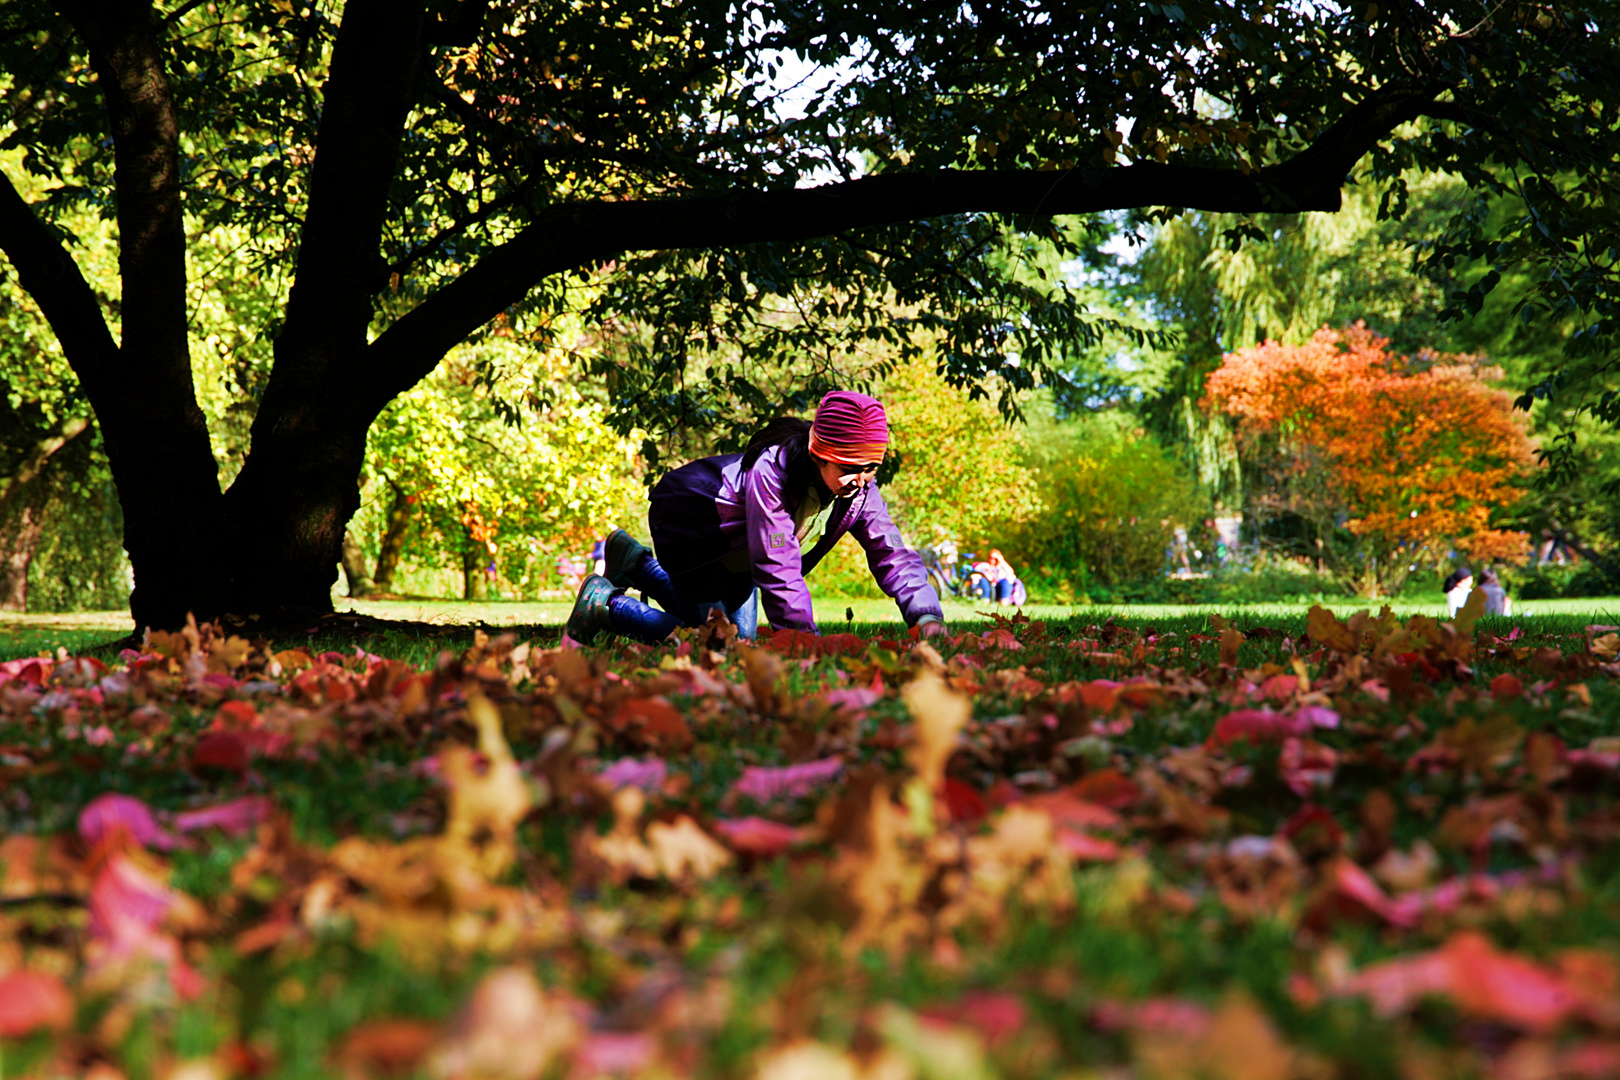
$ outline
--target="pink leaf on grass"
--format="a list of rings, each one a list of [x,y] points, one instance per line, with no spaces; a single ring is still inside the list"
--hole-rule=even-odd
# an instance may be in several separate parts
[[[151,808],[140,799],[116,793],[107,793],[97,797],[84,807],[78,818],[78,831],[86,843],[94,847],[115,830],[122,829],[133,839],[144,846],[168,851],[180,843],[180,839],[159,825]]]
[[[152,961],[167,970],[171,986],[181,998],[191,998],[203,989],[203,978],[183,960],[178,940],[158,929],[178,898],[168,886],[121,851],[109,858],[93,885],[89,901],[89,932],[95,948],[92,969],[116,967],[135,961]]]
[[[667,778],[667,764],[661,759],[655,757],[642,762],[632,758],[624,758],[613,763],[598,773],[598,779],[615,791],[628,787],[636,787],[648,792],[656,792],[662,788]]]
[[[1061,846],[1074,858],[1091,861],[1110,862],[1117,860],[1120,854],[1120,849],[1117,843],[1067,828],[1060,828],[1056,834],[1056,838]]]
[[[970,991],[953,1004],[928,1006],[919,1011],[925,1021],[950,1027],[966,1025],[978,1031],[992,1045],[1024,1028],[1028,1019],[1027,1010],[1020,998],[1010,993],[994,991]]]
[[[273,809],[272,801],[266,796],[249,796],[177,814],[174,819],[175,827],[184,833],[212,828],[221,830],[230,835],[243,835],[269,818]]]
[[[766,858],[772,857],[786,850],[800,840],[800,829],[756,816],[750,816],[739,819],[722,819],[715,822],[715,830],[736,852]]]
[[[810,794],[834,780],[841,773],[844,764],[842,759],[834,757],[785,767],[747,767],[732,789],[735,795],[748,797],[760,802],[768,802],[776,799],[802,797]]]
[[[1344,992],[1368,996],[1377,1012],[1389,1017],[1407,1011],[1426,995],[1447,995],[1465,1013],[1535,1031],[1549,1031],[1577,1011],[1582,999],[1559,973],[1514,954],[1500,951],[1478,931],[1459,931],[1440,948],[1409,957],[1402,957],[1375,964],[1352,976]]]
[[[575,1051],[572,1076],[587,1078],[622,1075],[639,1075],[648,1069],[654,1057],[655,1045],[652,1035],[642,1032],[616,1032],[601,1031],[588,1034]]]

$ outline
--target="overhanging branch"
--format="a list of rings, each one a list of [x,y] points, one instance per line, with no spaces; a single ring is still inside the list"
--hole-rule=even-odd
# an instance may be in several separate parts
[[[1371,93],[1295,158],[1245,175],[1236,169],[1149,164],[1104,169],[1036,170],[942,170],[883,174],[806,189],[756,190],[685,199],[579,203],[552,208],[395,323],[372,344],[350,373],[353,390],[377,409],[431,371],[443,354],[482,324],[521,299],[533,285],[551,274],[607,260],[629,250],[698,249],[805,240],[856,229],[972,212],[1047,216],[1154,207],[1236,213],[1339,210],[1342,182],[1359,158],[1401,124],[1418,116],[1445,87],[1386,88]]]
[[[106,376],[118,363],[119,349],[108,327],[99,300],[66,248],[32,209],[5,174],[0,171],[0,245],[15,268],[23,289],[34,299],[52,327],[73,370],[91,393],[105,382]]]

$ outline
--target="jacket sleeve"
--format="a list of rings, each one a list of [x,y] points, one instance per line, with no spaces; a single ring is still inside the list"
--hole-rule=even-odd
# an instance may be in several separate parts
[[[780,463],[780,447],[761,454],[747,474],[745,484],[747,534],[753,580],[760,589],[765,613],[773,628],[816,632],[811,597],[804,579],[801,550],[796,536],[792,514],[785,500],[785,474]]]
[[[869,566],[879,587],[895,600],[906,623],[912,627],[922,621],[943,621],[943,610],[938,596],[931,584],[920,555],[904,544],[877,486],[873,484],[866,488],[850,531],[866,552]]]

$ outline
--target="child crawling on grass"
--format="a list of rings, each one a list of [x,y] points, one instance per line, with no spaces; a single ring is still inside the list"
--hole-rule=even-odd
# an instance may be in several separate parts
[[[650,493],[649,522],[655,549],[648,548],[621,529],[607,537],[604,573],[585,579],[567,624],[567,636],[585,645],[608,633],[650,643],[664,639],[675,627],[701,625],[717,607],[750,639],[757,631],[756,587],[772,627],[817,632],[805,577],[846,532],[862,546],[877,585],[895,600],[905,622],[927,637],[943,631],[943,611],[920,556],[903,544],[874,480],[890,440],[886,412],[874,397],[847,391],[832,391],[822,399],[813,421],[781,417],[756,434],[743,453],[703,458],[668,473]],[[626,594],[632,586],[658,605],[654,607]]]

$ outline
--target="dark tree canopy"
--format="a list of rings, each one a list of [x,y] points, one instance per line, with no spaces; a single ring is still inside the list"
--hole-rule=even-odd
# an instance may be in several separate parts
[[[726,337],[780,360],[844,337],[928,334],[955,379],[998,373],[1016,387],[1047,377],[1051,358],[1095,329],[1059,282],[1035,286],[1005,269],[1028,242],[1074,243],[1055,218],[1126,209],[1255,213],[1337,209],[1345,177],[1365,158],[1400,210],[1400,171],[1412,165],[1456,171],[1472,185],[1517,193],[1525,213],[1494,233],[1466,220],[1432,257],[1538,264],[1546,285],[1533,304],[1578,306],[1591,326],[1571,371],[1601,380],[1611,360],[1615,313],[1614,174],[1617,61],[1611,3],[1151,3],[1099,6],[875,0],[741,5],[704,0],[348,0],[173,0],[11,0],[0,13],[4,143],[49,184],[45,196],[25,201],[19,176],[0,179],[0,248],[54,329],[95,411],[124,507],[138,624],[170,624],[191,612],[288,618],[327,610],[368,427],[381,408],[497,316],[535,320],[569,302],[563,286],[576,273],[600,281],[593,315],[640,320],[649,333],[604,376],[621,415],[680,424],[717,384],[746,395],[752,384],[722,371],[693,388],[688,355]],[[249,227],[256,257],[295,265],[295,281],[274,333],[274,367],[256,397],[251,451],[238,477],[222,492],[187,355],[186,237],[230,224]],[[105,302],[90,289],[56,223],[70,206],[89,204],[117,217],[122,291]],[[778,66],[786,56],[822,70],[796,110],[784,110]],[[784,322],[766,309],[792,301],[805,317]]]

